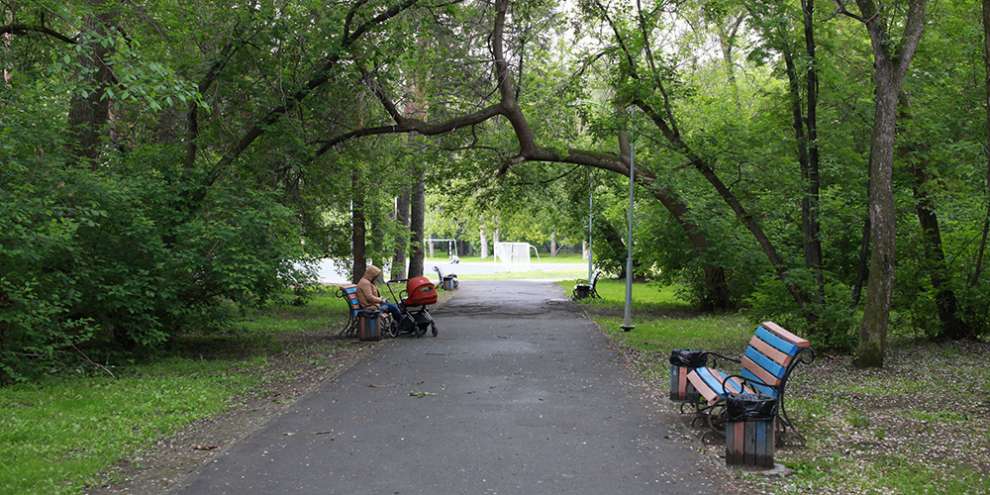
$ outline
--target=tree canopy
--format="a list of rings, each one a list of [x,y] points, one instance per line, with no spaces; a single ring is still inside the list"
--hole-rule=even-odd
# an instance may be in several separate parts
[[[106,339],[131,349],[153,348],[192,328],[220,328],[230,307],[263,304],[313,280],[306,263],[320,258],[401,263],[422,272],[422,236],[458,236],[476,243],[496,232],[532,242],[581,243],[588,213],[587,193],[594,188],[597,262],[616,274],[622,270],[625,188],[632,149],[636,149],[636,275],[677,284],[698,307],[711,310],[739,308],[811,335],[817,345],[855,350],[861,366],[881,365],[888,327],[936,338],[972,338],[987,332],[988,282],[984,264],[990,209],[985,28],[976,2],[728,0],[431,0],[263,1],[0,0],[0,365],[3,380],[20,379],[69,348]]]

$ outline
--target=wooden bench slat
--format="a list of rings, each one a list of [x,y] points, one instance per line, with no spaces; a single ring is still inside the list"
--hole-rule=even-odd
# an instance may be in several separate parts
[[[810,342],[806,339],[800,337],[788,331],[779,325],[771,321],[764,321],[761,325],[765,328],[773,332],[783,339],[791,343],[800,348],[806,348],[810,347]]]
[[[780,380],[786,372],[786,368],[781,366],[766,356],[761,353],[755,348],[749,345],[744,352],[744,356],[749,358],[753,362]]]
[[[796,345],[781,338],[777,335],[761,326],[756,329],[755,335],[772,346],[784,353],[790,356],[795,356],[800,349]]]
[[[749,345],[756,348],[761,353],[765,355],[781,366],[786,368],[793,357],[779,350],[761,339],[755,334],[750,341]]]
[[[741,360],[741,365],[743,370],[747,370],[754,374],[763,382],[772,387],[778,385],[780,381],[779,378],[774,375],[757,364],[747,356],[743,356]]]
[[[751,382],[748,384],[759,392],[765,395],[775,398],[778,396],[777,390],[773,387],[761,385],[759,382],[765,382],[763,379],[757,376],[748,369],[744,368],[740,371],[740,375],[750,380],[756,381],[756,383]]]
[[[697,370],[693,370],[688,375],[688,380],[694,387],[706,400],[710,404],[717,402],[720,398],[719,394],[717,393],[698,375]]]

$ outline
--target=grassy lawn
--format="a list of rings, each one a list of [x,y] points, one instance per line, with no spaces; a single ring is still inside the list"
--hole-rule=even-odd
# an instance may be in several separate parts
[[[501,272],[490,274],[466,274],[462,275],[458,274],[458,280],[464,281],[477,280],[570,280],[584,272],[580,269],[571,269],[567,269],[533,270],[506,272]]]
[[[233,398],[266,379],[262,372],[268,364],[270,356],[285,349],[286,335],[320,331],[337,325],[345,313],[344,304],[328,293],[317,297],[306,306],[283,306],[247,314],[235,321],[230,331],[218,335],[182,337],[173,348],[147,362],[129,363],[111,367],[116,378],[94,370],[73,374],[65,373],[34,382],[0,388],[0,473],[0,494],[50,494],[79,493],[101,473],[121,459],[194,421],[223,411]]]
[[[806,448],[789,447],[777,450],[776,460],[795,471],[788,478],[772,479],[739,472],[740,481],[766,493],[842,493],[951,494],[990,493],[990,415],[986,398],[990,393],[990,346],[985,343],[939,344],[904,340],[894,342],[883,370],[856,370],[847,355],[820,356],[814,364],[797,369],[788,388],[788,411],[808,440]],[[624,288],[620,281],[601,281],[598,289],[604,300],[584,302],[586,309],[608,336],[635,354],[638,370],[661,391],[667,390],[668,352],[675,348],[701,348],[738,356],[749,339],[756,323],[736,314],[707,315],[693,314],[671,289],[638,284],[634,288],[635,330],[626,333],[620,329]],[[714,457],[725,451],[716,446],[704,449]],[[561,282],[568,291],[573,282]]]
[[[551,257],[541,252],[539,260],[534,256],[530,257],[533,264],[547,264],[570,263],[586,263],[587,261],[583,259],[580,254],[561,254],[555,257]],[[490,256],[484,260],[477,256],[460,256],[459,258],[461,263],[493,263],[493,258]],[[450,259],[446,255],[442,255],[431,258],[427,257],[423,263],[445,263]]]

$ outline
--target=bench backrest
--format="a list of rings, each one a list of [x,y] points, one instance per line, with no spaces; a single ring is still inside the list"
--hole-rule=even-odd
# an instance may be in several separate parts
[[[767,321],[758,326],[741,359],[741,376],[770,385],[770,387],[755,384],[751,384],[761,392],[772,397],[777,397],[781,386],[786,380],[788,374],[796,357],[802,350],[810,347],[809,341],[795,335],[773,322]]]
[[[344,296],[347,300],[351,310],[356,311],[361,309],[360,303],[357,297],[357,285],[348,284],[346,285],[340,285],[340,289]]]
[[[602,270],[596,270],[594,273],[593,278],[590,284],[593,290],[594,289],[595,289],[598,282],[602,274]]]

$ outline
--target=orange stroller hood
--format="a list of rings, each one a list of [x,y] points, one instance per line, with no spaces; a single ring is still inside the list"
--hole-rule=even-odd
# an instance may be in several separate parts
[[[406,284],[406,289],[408,296],[404,303],[407,306],[423,306],[437,303],[438,296],[434,285],[426,276],[411,277]]]

